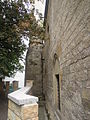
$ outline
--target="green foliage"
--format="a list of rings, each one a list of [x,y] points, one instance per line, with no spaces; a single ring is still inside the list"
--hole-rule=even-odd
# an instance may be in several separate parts
[[[33,18],[32,20],[30,16],[30,27],[29,25],[30,33],[30,38],[34,37],[33,36],[37,37],[42,40],[44,40],[44,37],[45,33],[44,35],[45,30],[42,26],[37,23],[39,22],[34,19]]]
[[[20,60],[23,60],[23,57],[22,56],[26,48],[26,47],[22,39],[21,40],[22,34],[20,32],[20,30],[19,25],[20,21],[24,21],[26,18],[28,16],[24,7],[22,4],[18,4],[14,2],[11,2],[11,3],[7,1],[1,2],[0,0],[0,74],[4,75],[5,76],[10,76],[14,74],[17,70],[22,70],[23,66],[20,64]]]
[[[24,21],[21,23],[19,27],[21,28],[21,30],[23,30],[23,31],[26,30],[29,31],[29,37],[31,39],[33,38],[33,36],[37,37],[38,39],[44,40],[45,37],[45,30],[41,24],[39,24],[40,23],[40,21],[36,21],[35,16],[34,16],[33,12],[29,14],[28,20],[27,21]],[[25,29],[23,30],[23,29]],[[42,21],[42,20],[41,20]]]
[[[0,1],[0,74],[4,76],[11,76],[19,70],[22,70],[23,68],[24,67],[20,64],[20,60],[23,60],[23,58],[22,56],[24,52],[26,49],[26,47],[23,41],[22,36],[26,36],[28,35],[32,40],[33,36],[38,37],[38,38],[43,40],[44,38],[44,28],[38,24],[40,22],[36,21],[36,20],[34,16],[34,5],[33,8],[29,14],[27,14],[27,10],[26,10],[24,5],[22,4],[22,0],[18,0],[17,2],[9,2],[9,0],[5,0],[4,2]],[[30,2],[33,6],[34,3],[34,0],[30,0]]]

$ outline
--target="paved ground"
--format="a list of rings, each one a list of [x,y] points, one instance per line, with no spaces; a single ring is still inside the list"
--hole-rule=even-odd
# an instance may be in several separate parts
[[[45,108],[43,107],[39,107],[39,120],[48,120],[46,115]]]
[[[45,108],[44,104],[41,102],[39,104],[39,112],[38,110],[39,114],[39,120],[48,120]]]
[[[7,120],[7,115],[8,107],[7,103],[8,104],[7,100],[4,96],[0,94],[0,120]]]

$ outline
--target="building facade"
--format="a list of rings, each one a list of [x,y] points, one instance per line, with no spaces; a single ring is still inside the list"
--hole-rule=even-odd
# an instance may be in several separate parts
[[[50,117],[50,120],[89,120],[90,118],[90,0],[47,0],[46,7],[45,19],[46,35],[47,40],[46,38],[45,46],[43,54],[45,59],[44,76],[44,91],[46,102],[46,108]]]
[[[26,80],[34,80],[33,89],[34,93],[38,96],[43,95],[45,96],[46,105],[46,109],[48,116],[49,120],[90,120],[90,0],[46,0],[45,19],[44,26],[45,24],[46,33],[46,37],[44,49],[42,46],[44,46],[38,40],[36,41],[34,40],[31,44],[31,48],[29,48],[29,52],[27,55]]]

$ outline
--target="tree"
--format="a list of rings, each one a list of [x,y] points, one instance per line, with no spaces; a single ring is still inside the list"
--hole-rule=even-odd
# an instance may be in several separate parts
[[[14,74],[18,70],[22,70],[23,66],[20,64],[20,60],[23,60],[23,57],[22,56],[26,48],[25,43],[23,41],[22,37],[22,33],[19,31],[21,31],[19,26],[21,21],[25,21],[28,17],[27,11],[26,10],[23,4],[21,3],[10,2],[6,0],[7,1],[2,2],[1,0],[0,3],[0,75],[6,76],[10,76]]]
[[[7,76],[11,76],[19,70],[22,70],[23,66],[20,64],[20,60],[23,60],[23,58],[22,56],[26,48],[26,47],[23,41],[22,36],[26,36],[28,35],[31,40],[33,37],[34,36],[39,38],[40,39],[44,39],[44,31],[43,27],[40,26],[36,20],[34,16],[34,8],[33,3],[34,5],[34,0],[30,0],[30,4],[32,4],[32,9],[29,14],[28,14],[22,1],[24,0],[16,0],[18,1],[16,2],[8,2],[11,0],[5,0],[4,2],[0,1],[0,75]],[[28,0],[25,0],[26,1]]]

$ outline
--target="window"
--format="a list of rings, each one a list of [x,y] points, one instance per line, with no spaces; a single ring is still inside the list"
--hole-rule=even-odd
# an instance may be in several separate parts
[[[56,76],[57,88],[57,106],[60,111],[60,85],[59,78],[59,74],[54,75]]]
[[[47,31],[49,34],[49,26],[48,24]]]
[[[61,97],[60,92],[61,91],[60,88],[61,84],[60,86],[61,82],[60,81],[60,69],[58,57],[55,53],[54,58],[55,58],[54,61],[54,68],[53,79],[53,83],[54,97],[54,105],[57,111],[58,109],[60,112],[61,108],[60,103],[61,105],[60,101],[61,98],[60,95]]]

